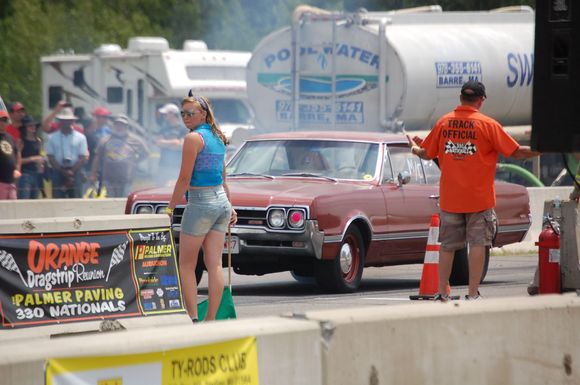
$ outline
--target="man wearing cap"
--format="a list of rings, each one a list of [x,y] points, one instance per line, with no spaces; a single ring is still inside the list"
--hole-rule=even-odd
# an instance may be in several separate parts
[[[161,107],[158,111],[163,118],[164,122],[161,129],[161,137],[156,140],[156,144],[160,149],[159,169],[156,177],[158,183],[164,184],[170,181],[175,181],[179,173],[181,158],[182,147],[185,135],[189,132],[183,124],[180,115],[180,108],[175,104],[169,103]]]
[[[55,117],[58,121],[59,129],[49,136],[46,148],[46,152],[52,169],[51,173],[52,189],[53,198],[80,198],[82,195],[82,185],[84,177],[82,168],[88,158],[88,149],[86,137],[82,134],[73,129],[73,125],[77,118],[74,114],[71,107],[63,107]]]
[[[486,247],[491,246],[497,227],[497,220],[494,210],[496,202],[494,183],[497,159],[499,154],[517,159],[522,159],[540,155],[526,146],[521,146],[509,136],[498,122],[479,111],[486,98],[485,86],[479,81],[467,81],[461,88],[460,105],[439,119],[429,134],[419,147],[411,137],[407,136],[412,153],[423,159],[438,159],[441,171],[440,190],[441,225],[439,239],[441,243],[439,258],[439,292],[434,299],[444,301],[449,299],[446,290],[449,280],[455,251],[462,249],[469,243],[469,290],[466,300],[481,299],[478,289],[484,267]]]
[[[7,133],[11,135],[14,140],[17,141],[20,139],[20,132],[19,128],[22,120],[26,114],[25,106],[20,102],[16,102],[9,105],[8,108],[10,116],[11,123],[6,128]]]
[[[0,110],[0,200],[17,199],[17,191],[15,183],[20,176],[21,159],[19,151],[12,136],[7,133],[6,128],[8,125],[9,116],[8,112],[4,110]]]
[[[138,164],[149,156],[149,152],[144,142],[135,135],[129,132],[129,118],[125,115],[117,115],[113,121],[113,129],[111,135],[104,138],[100,141],[96,151],[90,178],[91,182],[95,183],[100,173],[102,183],[101,187],[106,187],[107,197],[126,197],[130,193],[136,170]]]

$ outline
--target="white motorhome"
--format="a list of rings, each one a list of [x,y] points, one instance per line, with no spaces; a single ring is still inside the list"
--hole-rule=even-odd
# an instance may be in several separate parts
[[[186,40],[181,50],[170,49],[168,41],[161,37],[134,37],[129,40],[127,50],[115,44],[101,45],[91,54],[70,54],[64,53],[42,57],[42,98],[43,116],[47,115],[60,100],[67,100],[75,107],[83,110],[88,117],[97,106],[106,106],[113,114],[122,113],[128,115],[141,130],[143,135],[149,135],[158,131],[157,109],[169,102],[178,104],[191,88],[197,94],[207,96],[211,101],[216,117],[227,136],[232,137],[237,129],[245,130],[251,128],[253,115],[247,99],[245,76],[246,66],[251,55],[247,52],[209,50],[204,41]]]
[[[486,86],[489,99],[482,110],[506,125],[523,125],[531,123],[531,108],[534,44],[534,12],[530,7],[522,6],[475,12],[443,12],[440,5],[386,12],[367,12],[363,10],[355,13],[332,12],[301,5],[295,11],[293,24],[267,36],[254,48],[247,72],[248,93],[256,114],[256,126],[262,131],[314,130],[399,131],[403,124],[408,131],[429,129],[439,117],[457,105],[461,85],[468,80],[482,81]]]

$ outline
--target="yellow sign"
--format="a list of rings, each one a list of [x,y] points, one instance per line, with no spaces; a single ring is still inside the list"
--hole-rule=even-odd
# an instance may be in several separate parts
[[[130,355],[49,359],[46,368],[46,385],[259,385],[257,349],[255,336],[221,343],[160,352]]]

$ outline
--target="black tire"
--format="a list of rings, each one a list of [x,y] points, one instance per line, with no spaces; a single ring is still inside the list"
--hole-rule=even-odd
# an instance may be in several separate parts
[[[337,256],[332,260],[321,260],[316,263],[315,275],[318,285],[326,291],[344,293],[355,292],[359,287],[363,271],[366,252],[365,247],[361,233],[356,227],[352,227],[347,230],[342,242]]]
[[[469,285],[469,276],[468,247],[456,251],[454,255],[453,265],[452,270],[449,281],[452,286]],[[490,255],[490,247],[486,247],[485,256],[484,266],[480,283],[483,282],[488,270]]]

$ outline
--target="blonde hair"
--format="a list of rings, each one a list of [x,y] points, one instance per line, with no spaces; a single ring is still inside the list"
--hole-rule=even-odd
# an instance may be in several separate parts
[[[181,103],[182,106],[187,103],[194,103],[204,111],[206,112],[206,123],[210,126],[211,130],[214,134],[220,138],[225,145],[229,145],[229,142],[225,135],[218,126],[215,120],[213,112],[210,104],[207,98],[201,96],[197,96],[188,96],[184,98]]]

